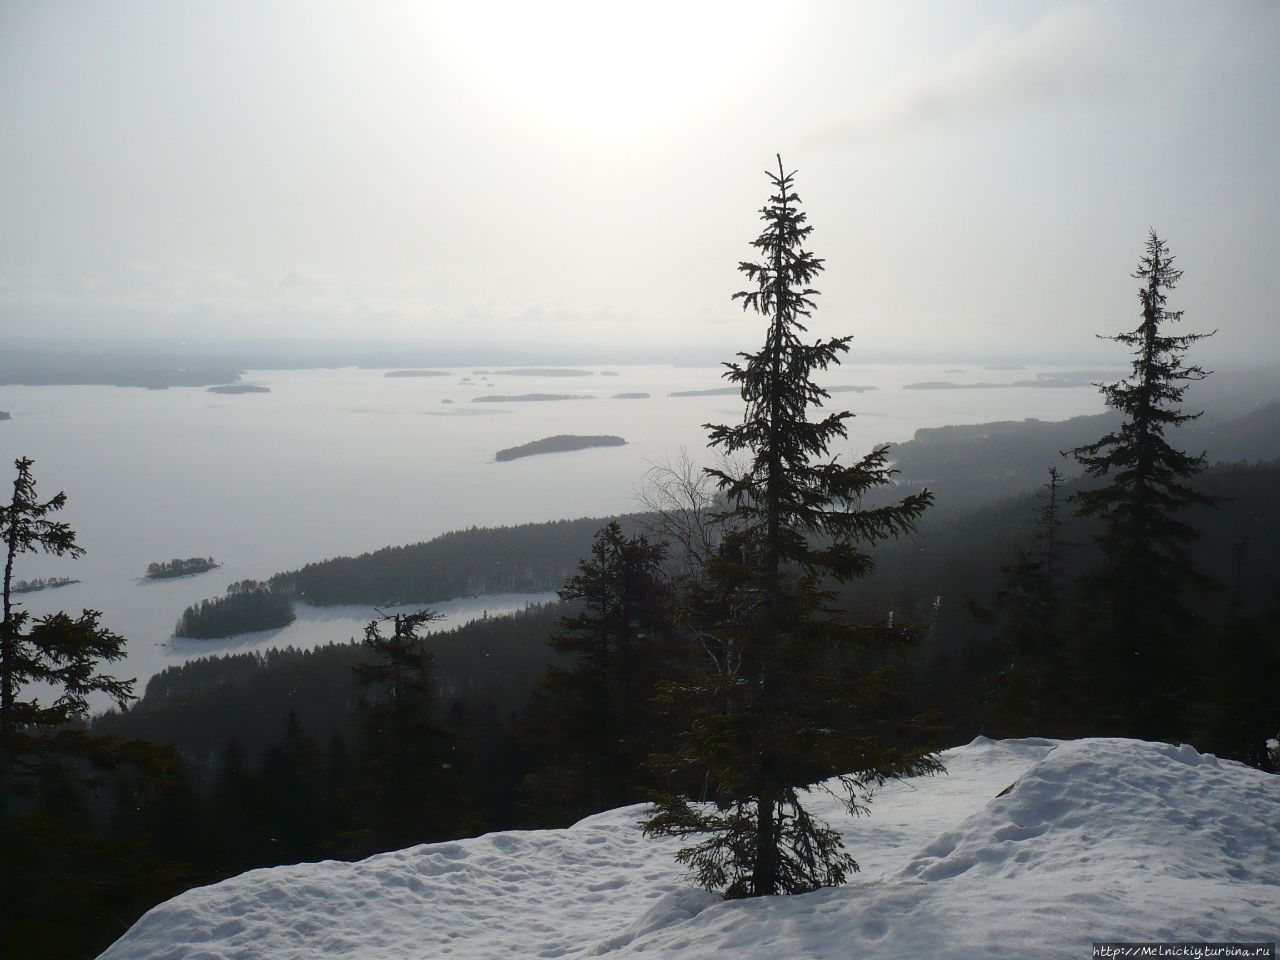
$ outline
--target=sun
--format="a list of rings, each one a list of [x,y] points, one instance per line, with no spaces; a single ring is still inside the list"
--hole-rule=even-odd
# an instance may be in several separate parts
[[[523,2],[449,4],[441,20],[452,44],[468,66],[486,76],[501,94],[526,101],[526,105],[575,125],[614,127],[645,125],[661,117],[694,110],[731,84],[763,47],[771,20],[763,3],[650,0],[643,4],[624,4],[598,0],[530,0]]]

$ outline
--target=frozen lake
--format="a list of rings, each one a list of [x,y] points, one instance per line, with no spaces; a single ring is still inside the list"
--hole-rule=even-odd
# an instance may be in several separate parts
[[[14,571],[18,579],[67,575],[83,582],[20,597],[32,613],[100,608],[104,624],[130,638],[129,659],[115,673],[144,680],[158,669],[193,656],[268,645],[306,645],[355,636],[370,612],[301,609],[298,622],[281,631],[224,642],[170,641],[171,628],[186,605],[222,593],[233,580],[258,579],[317,560],[431,538],[446,531],[630,511],[647,468],[687,449],[697,457],[705,452],[704,422],[736,422],[743,414],[737,396],[670,397],[671,392],[724,387],[718,367],[618,366],[582,368],[589,376],[524,376],[472,368],[447,370],[447,376],[391,378],[379,369],[252,371],[243,378],[271,392],[223,396],[200,388],[0,387],[0,407],[14,416],[0,425],[0,445],[9,485],[12,459],[31,456],[41,497],[65,490],[70,498],[60,518],[72,524],[88,554],[77,561],[25,554]],[[941,380],[959,383],[1014,382],[1061,368],[1002,370],[911,365],[849,365],[829,372],[828,385],[875,386],[874,392],[833,394],[832,407],[853,411],[846,457],[858,456],[877,443],[906,441],[920,427],[1033,417],[1050,420],[1103,411],[1102,398],[1093,387],[902,390],[906,383]],[[494,452],[554,434],[616,434],[628,444],[495,463]],[[141,578],[148,562],[211,555],[224,566],[195,577],[151,583]],[[525,597],[463,600],[449,608],[451,623],[524,605]],[[507,396],[541,393],[586,395],[593,399],[528,402],[473,402],[485,393]],[[648,399],[613,399],[618,393],[648,393]]]

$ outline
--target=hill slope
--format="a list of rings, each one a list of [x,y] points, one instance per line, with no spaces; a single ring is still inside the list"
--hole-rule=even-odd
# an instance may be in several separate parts
[[[826,797],[814,802],[839,827],[863,869],[848,886],[798,897],[726,902],[689,888],[671,857],[675,843],[644,841],[635,825],[642,807],[623,808],[589,818],[566,830],[510,832],[386,853],[358,863],[327,862],[253,871],[216,885],[190,891],[150,911],[100,960],[347,958],[645,957],[652,958],[902,957],[1087,957],[1092,941],[1273,941],[1280,930],[1274,907],[1280,899],[1280,779],[1182,747],[1123,740],[993,742],[982,738],[946,753],[947,777],[887,785],[868,819],[850,820]]]

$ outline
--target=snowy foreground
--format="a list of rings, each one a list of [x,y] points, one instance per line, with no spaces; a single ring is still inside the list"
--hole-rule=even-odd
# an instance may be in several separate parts
[[[642,807],[623,808],[586,819],[569,829],[497,833],[465,841],[419,846],[354,863],[328,862],[259,870],[175,897],[146,914],[101,960],[286,960],[292,958],[407,960],[564,957],[729,958],[1088,958],[1092,941],[1275,941],[1280,934],[1280,779],[1185,747],[1123,740],[979,740],[944,754],[949,775],[888,785],[878,794],[870,817],[852,821],[827,797],[814,803],[842,832],[863,870],[845,887],[797,897],[727,902],[690,887],[671,857],[678,844],[643,840],[636,825]]]

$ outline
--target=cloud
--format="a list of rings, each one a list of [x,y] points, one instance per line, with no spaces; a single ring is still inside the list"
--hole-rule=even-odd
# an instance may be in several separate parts
[[[1109,39],[1112,22],[1094,5],[1075,4],[1053,8],[1024,30],[1015,31],[1004,25],[989,30],[954,53],[910,75],[871,100],[860,114],[832,125],[816,134],[813,140],[822,145],[855,145],[869,141],[904,138],[951,122],[1000,117],[1055,107],[1074,101],[1094,101],[1113,96],[1116,90],[1129,84],[1138,73],[1134,62],[1111,54]]]

